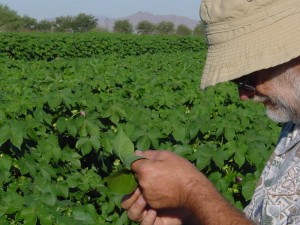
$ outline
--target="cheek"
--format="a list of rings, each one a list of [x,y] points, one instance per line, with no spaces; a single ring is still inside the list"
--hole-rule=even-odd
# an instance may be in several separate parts
[[[297,74],[298,78],[300,75],[300,64],[294,67],[294,73]]]
[[[277,90],[277,87],[273,86],[271,82],[267,81],[266,82],[260,83],[259,82],[256,86],[257,93],[260,95],[269,96],[273,96],[274,94],[275,87]]]
[[[264,75],[257,79],[256,88],[258,94],[266,96],[271,96],[269,97],[275,96],[273,97],[285,96],[289,88],[290,90],[290,86],[288,81],[287,80],[285,75],[283,74],[282,74],[279,76],[274,76],[275,73],[276,75],[275,71],[271,71],[267,74],[264,74]]]
[[[297,102],[291,92],[291,86],[289,85],[285,82],[273,82],[270,80],[258,85],[257,84],[256,90],[257,88],[257,94],[263,96],[267,97],[273,101],[277,101],[286,106],[290,106],[290,107],[294,108],[296,104],[295,103]]]

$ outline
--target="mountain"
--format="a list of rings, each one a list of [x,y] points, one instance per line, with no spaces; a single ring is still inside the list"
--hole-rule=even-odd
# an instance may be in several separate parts
[[[176,27],[181,24],[185,25],[191,29],[193,29],[197,25],[199,21],[184,17],[175,15],[156,15],[146,12],[138,12],[134,14],[126,17],[114,18],[110,18],[102,16],[95,17],[98,19],[98,26],[106,28],[112,31],[114,23],[117,20],[122,20],[126,19],[135,27],[139,22],[143,20],[147,20],[151,22],[152,23],[157,24],[161,22],[162,21],[170,21],[174,23],[175,27]]]

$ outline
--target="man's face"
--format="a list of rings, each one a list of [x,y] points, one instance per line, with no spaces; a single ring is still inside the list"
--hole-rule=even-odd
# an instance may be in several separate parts
[[[254,91],[246,90],[242,88],[239,88],[240,98],[244,100],[251,98],[255,101],[265,104],[267,114],[269,118],[277,122],[285,122],[292,121],[300,124],[300,65],[290,62],[285,64],[272,68],[259,71],[252,74],[248,76],[249,82],[257,89]]]

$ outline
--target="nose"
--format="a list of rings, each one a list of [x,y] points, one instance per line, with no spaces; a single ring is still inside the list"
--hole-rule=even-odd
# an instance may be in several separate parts
[[[243,100],[248,100],[253,98],[255,94],[255,91],[245,89],[241,88],[238,88],[239,92],[240,99]]]

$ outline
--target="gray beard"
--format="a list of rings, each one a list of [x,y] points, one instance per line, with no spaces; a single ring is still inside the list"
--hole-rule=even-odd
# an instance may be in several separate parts
[[[265,103],[266,111],[267,116],[272,120],[278,123],[285,123],[291,121],[296,124],[300,124],[300,111],[298,112],[291,107],[287,102],[282,99],[278,98],[263,96],[255,96],[253,100],[257,102]]]

